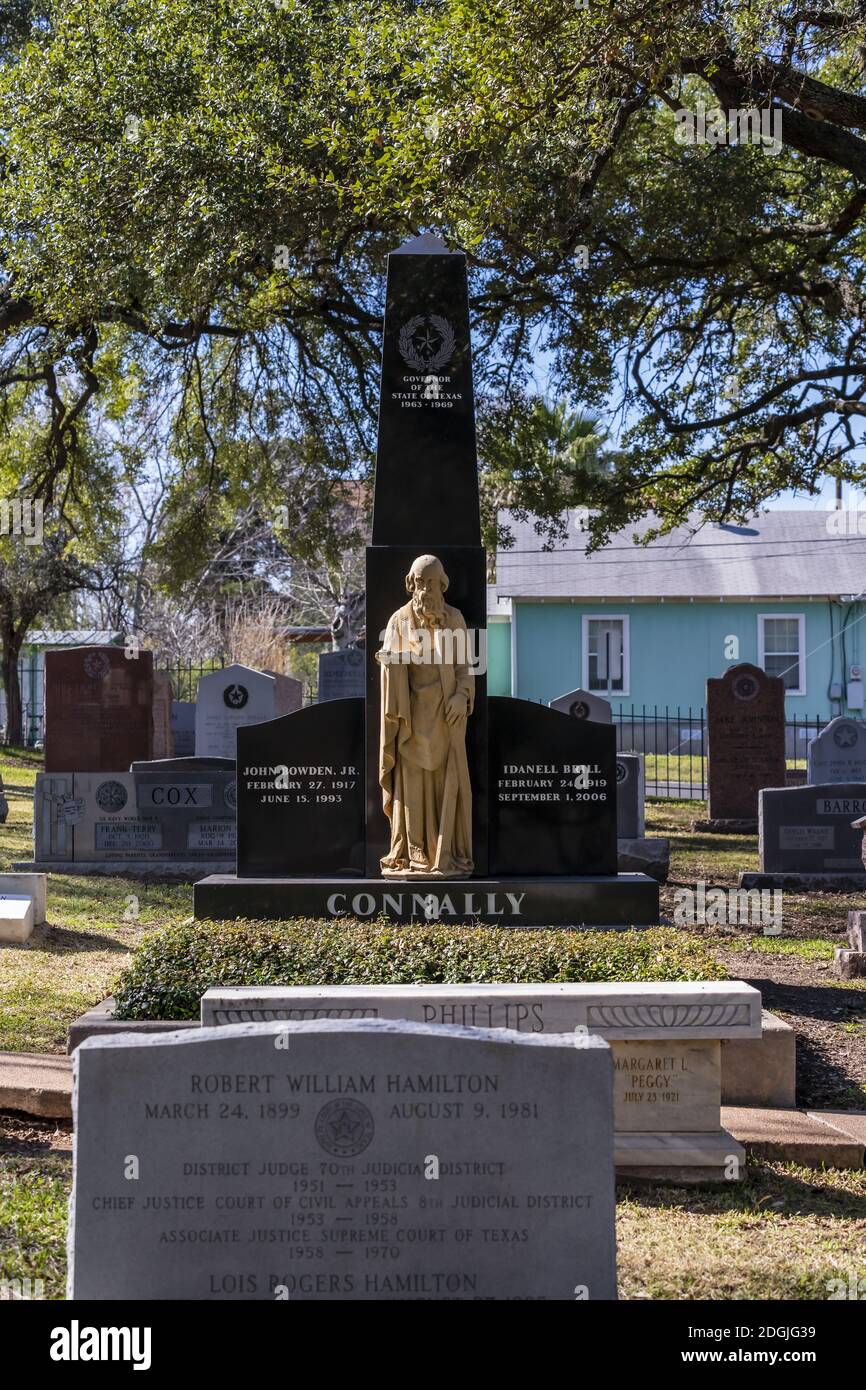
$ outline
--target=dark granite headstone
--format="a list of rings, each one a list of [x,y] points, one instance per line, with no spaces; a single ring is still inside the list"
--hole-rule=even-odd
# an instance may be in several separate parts
[[[617,802],[617,826],[619,838],[632,840],[644,838],[645,833],[645,788],[643,755],[636,753],[618,753],[616,760]]]
[[[474,921],[516,926],[647,924],[658,920],[658,884],[641,873],[617,875],[615,729],[517,700],[500,699],[489,741],[486,684],[486,562],[481,540],[465,257],[425,235],[389,257],[372,542],[367,551],[365,700],[328,701],[283,720],[238,732],[239,782],[238,874],[212,876],[195,886],[195,912],[201,917],[386,916],[397,921]],[[388,741],[380,762],[394,825],[386,819],[379,773],[382,696],[388,701]],[[352,771],[363,759],[360,804]],[[277,768],[285,768],[286,788],[277,787]]]
[[[195,752],[195,701],[172,701],[171,714],[171,723],[174,755],[179,757],[184,756],[193,756]]]
[[[136,656],[127,656],[121,646],[83,646],[45,653],[45,768],[47,772],[110,771],[126,770],[135,759],[150,759],[153,747],[153,668],[151,651],[139,651]]]
[[[363,700],[341,700],[311,706],[278,719],[238,729],[238,843],[237,872],[239,877],[305,877],[315,875],[331,877],[364,873]]]
[[[862,872],[861,834],[851,823],[859,816],[866,815],[866,783],[812,785],[796,788],[763,790],[760,799],[759,847],[761,871],[767,873],[823,874]]]
[[[175,755],[171,715],[173,701],[171,679],[167,671],[154,671],[153,680],[153,729],[152,758],[157,759],[170,759]]]
[[[760,668],[745,663],[730,668],[722,678],[710,678],[707,682],[709,820],[757,820],[759,791],[768,787],[784,787],[786,770],[784,684],[781,678],[767,676]]]
[[[490,870],[492,874],[574,875],[579,874],[617,874],[616,777],[616,736],[614,726],[577,720],[532,702],[495,696],[489,700],[490,811],[489,820]]]
[[[321,653],[318,660],[318,702],[322,703],[338,699],[365,697],[365,662],[363,649],[356,647],[350,647],[343,649]]]

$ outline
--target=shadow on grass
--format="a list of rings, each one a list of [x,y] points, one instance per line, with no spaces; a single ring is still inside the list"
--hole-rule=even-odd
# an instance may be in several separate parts
[[[119,941],[113,936],[89,929],[81,928],[75,929],[46,925],[35,929],[33,934],[27,942],[19,943],[4,943],[8,949],[18,949],[22,951],[37,950],[51,955],[72,954],[83,952],[104,952],[122,954],[129,954],[130,944]]]
[[[646,1209],[675,1209],[692,1214],[725,1214],[760,1215],[768,1213],[780,1218],[809,1215],[845,1219],[866,1219],[866,1194],[846,1190],[823,1180],[823,1170],[812,1170],[814,1177],[809,1179],[764,1165],[749,1163],[743,1180],[736,1182],[719,1182],[692,1186],[660,1185],[651,1186],[625,1181],[617,1184],[618,1196],[625,1196]]]

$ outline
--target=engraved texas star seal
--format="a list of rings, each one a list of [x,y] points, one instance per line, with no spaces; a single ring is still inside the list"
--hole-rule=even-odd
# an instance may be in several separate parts
[[[364,1104],[351,1098],[339,1098],[328,1103],[318,1112],[314,1127],[315,1136],[320,1146],[332,1156],[346,1158],[356,1156],[368,1147],[374,1135],[375,1125],[372,1114]]]

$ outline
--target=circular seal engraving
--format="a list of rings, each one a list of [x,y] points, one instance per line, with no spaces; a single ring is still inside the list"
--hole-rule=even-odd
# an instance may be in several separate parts
[[[226,784],[223,793],[224,801],[227,806],[233,809],[237,808],[237,783],[235,779]]]
[[[589,715],[589,704],[585,701],[574,701],[569,707],[569,714],[576,719],[586,719]]]
[[[342,1158],[353,1157],[364,1151],[372,1140],[375,1128],[372,1114],[364,1104],[351,1098],[340,1098],[326,1104],[317,1115],[314,1128],[315,1136],[322,1149],[333,1156]]]
[[[627,780],[628,772],[627,764],[620,760],[616,760],[616,779],[617,785]]]
[[[757,679],[749,674],[744,674],[737,677],[732,684],[732,690],[735,697],[742,701],[750,701],[758,695],[759,691],[759,685]]]
[[[94,651],[86,654],[83,660],[83,666],[85,674],[92,679],[101,680],[107,676],[111,668],[110,661],[106,654],[102,652]]]
[[[239,683],[232,683],[225,688],[223,694],[224,704],[230,709],[241,709],[248,703],[249,693],[245,686]]]
[[[837,747],[841,749],[849,749],[855,747],[858,741],[858,731],[855,725],[851,723],[846,723],[837,727],[833,732],[833,740]]]
[[[398,345],[400,353],[407,365],[416,372],[424,374],[438,372],[448,364],[455,351],[456,344],[454,332],[448,320],[438,315],[416,315],[407,322],[400,331]]]
[[[362,652],[357,648],[348,648],[347,665],[357,668],[363,664],[364,657]]]
[[[123,809],[127,802],[127,791],[121,783],[116,781],[106,781],[99,785],[95,794],[96,801],[101,810],[108,812],[117,812]]]

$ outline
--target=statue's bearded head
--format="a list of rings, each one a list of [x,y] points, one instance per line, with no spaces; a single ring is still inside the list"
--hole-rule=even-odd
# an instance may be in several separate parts
[[[411,595],[413,613],[418,626],[441,626],[445,616],[445,606],[444,595],[449,583],[447,575],[441,562],[437,557],[430,555],[422,555],[414,561],[405,580],[407,592]]]

